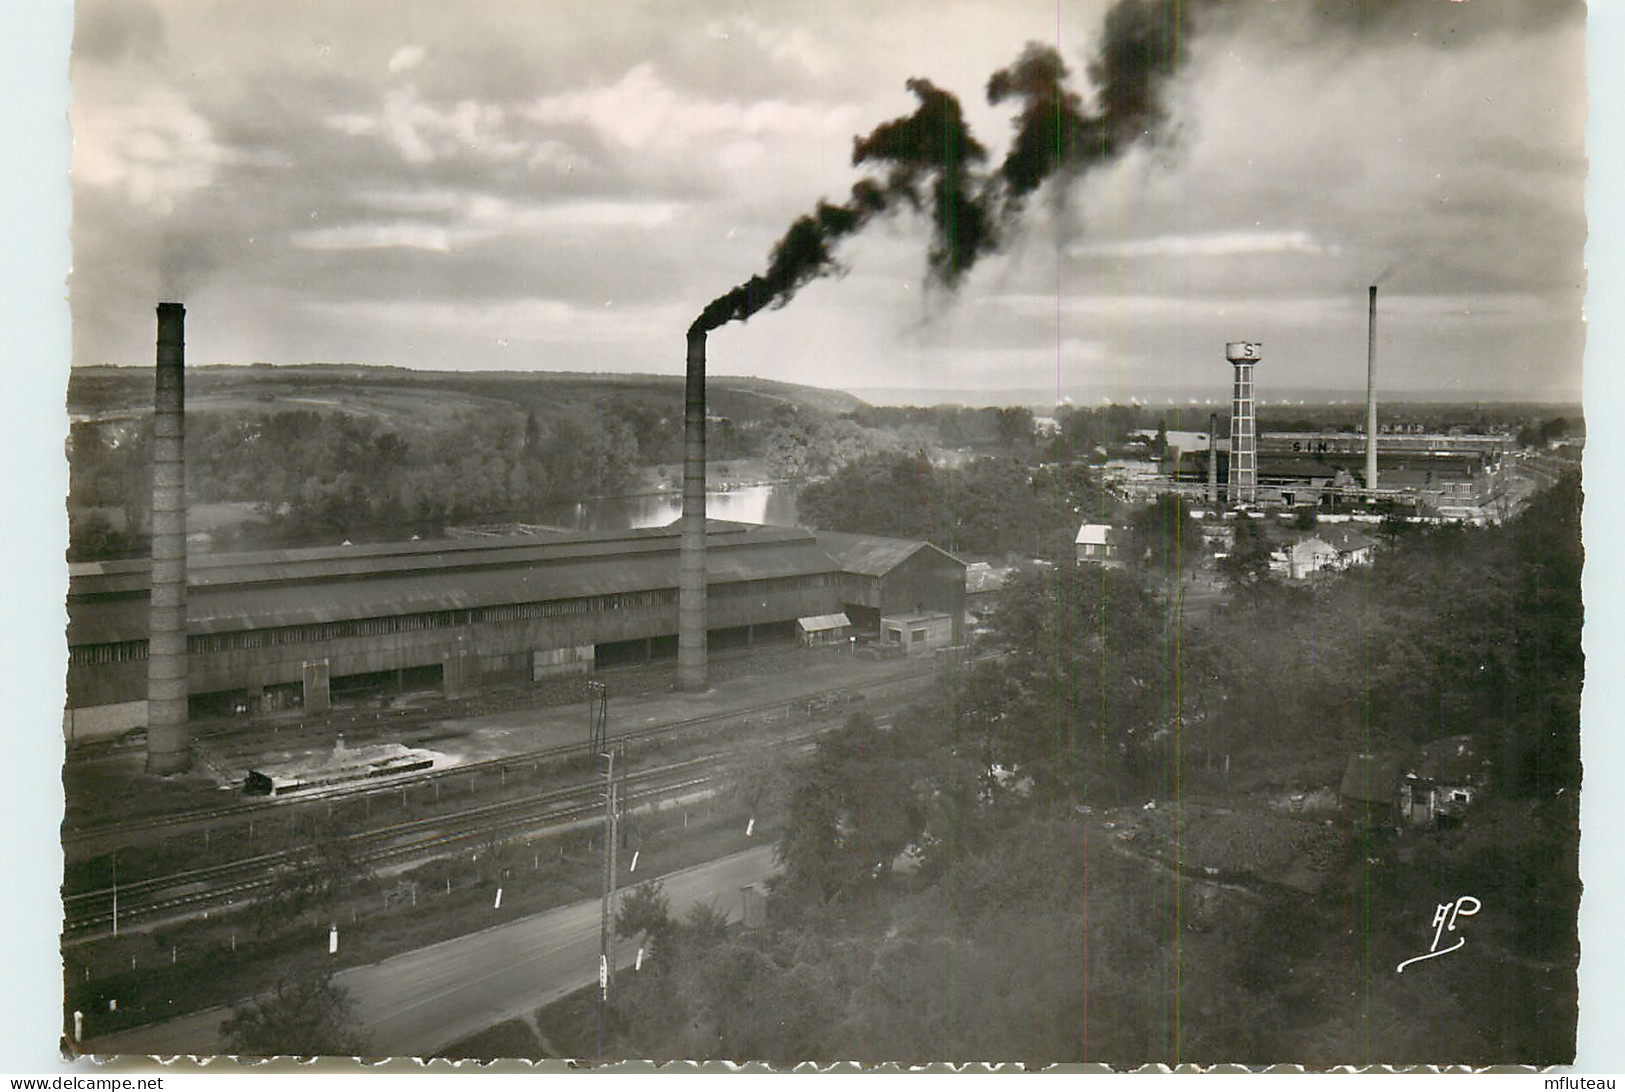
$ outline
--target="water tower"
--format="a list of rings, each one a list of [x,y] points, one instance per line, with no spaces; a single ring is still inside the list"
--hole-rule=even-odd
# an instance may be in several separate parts
[[[1256,424],[1253,369],[1261,358],[1261,344],[1256,342],[1234,342],[1226,344],[1226,355],[1234,370],[1234,376],[1227,498],[1230,505],[1255,504],[1257,500],[1257,467]]]

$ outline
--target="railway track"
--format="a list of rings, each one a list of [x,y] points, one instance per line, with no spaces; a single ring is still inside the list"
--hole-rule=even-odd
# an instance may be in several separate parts
[[[602,784],[595,775],[569,786],[388,824],[344,835],[358,868],[364,871],[433,858],[467,845],[570,826],[602,825]],[[118,885],[116,897],[120,925],[181,917],[257,900],[302,870],[313,868],[308,846],[257,854],[161,876],[137,879]],[[707,789],[726,769],[734,751],[719,749],[646,769],[629,771],[622,782],[624,807],[631,810]],[[112,886],[93,890],[64,893],[64,936],[70,941],[88,939],[112,928],[116,895]],[[823,722],[769,742],[776,749],[807,748],[822,734],[840,726],[849,705],[827,700],[815,710],[825,715]],[[764,706],[698,718],[611,737],[616,744],[785,708],[783,701]],[[586,752],[580,744],[478,764],[483,766],[522,765],[543,757]],[[928,670],[886,680],[884,687],[893,688],[932,677]],[[233,816],[244,810],[241,805],[215,811]],[[442,772],[446,776],[469,772],[470,765]],[[362,791],[397,792],[396,785]],[[798,699],[793,705],[807,706],[807,699]]]
[[[63,849],[70,859],[95,852],[95,847],[112,839],[127,841],[155,837],[307,803],[399,793],[402,788],[491,773],[501,777],[504,770],[590,757],[592,748],[586,741],[559,745],[404,776],[312,790],[288,796],[243,800],[222,806],[136,820],[110,820],[63,830]],[[931,679],[937,671],[932,667],[867,684],[861,692],[845,687],[631,730],[610,737],[617,743],[652,744],[726,724],[795,715],[796,710],[824,712],[836,704],[847,710],[875,694],[898,690]],[[850,697],[843,702],[838,699],[842,693]]]
[[[257,899],[311,865],[308,846],[260,854],[162,876],[136,880],[117,886],[64,895],[64,936],[75,939],[109,930],[113,923],[115,900],[120,925],[199,913]],[[452,813],[407,820],[345,836],[357,867],[364,871],[430,858],[462,846],[568,824],[595,825],[601,821],[602,787],[595,779],[533,796],[481,804]],[[628,809],[704,788],[715,779],[725,752],[715,752],[627,774],[622,791]],[[817,733],[804,733],[783,743],[804,743]]]

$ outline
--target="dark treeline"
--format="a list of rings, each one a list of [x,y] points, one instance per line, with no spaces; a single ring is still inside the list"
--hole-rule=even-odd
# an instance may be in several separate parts
[[[951,552],[977,556],[1021,555],[1050,557],[1069,555],[1080,518],[1099,512],[1105,500],[1093,475],[1085,467],[1068,465],[1034,470],[1010,455],[979,458],[958,467],[937,467],[926,454],[890,451],[852,461],[824,480],[807,484],[798,495],[798,514],[804,523],[815,528],[923,539]]]
[[[375,525],[431,528],[479,513],[528,509],[554,499],[601,495],[625,488],[640,460],[636,425],[615,414],[547,420],[465,414],[440,430],[402,434],[371,418],[341,413],[290,410],[247,414],[196,413],[189,415],[186,453],[188,498],[193,504],[226,501],[255,503],[261,521],[253,533],[271,543],[290,535],[343,535]],[[140,534],[150,500],[150,424],[114,431],[79,425],[71,435],[70,492],[76,505],[121,507],[127,538]],[[81,556],[93,550],[98,526],[81,525],[76,547]]]
[[[1064,566],[1014,582],[996,619],[1009,656],[972,672],[885,728],[857,716],[796,768],[780,795],[782,872],[765,929],[733,931],[708,909],[674,922],[654,888],[629,898],[621,930],[647,936],[654,955],[641,974],[621,977],[613,1025],[627,1056],[670,1058],[1168,1062],[1555,1063],[1572,1058],[1575,1010],[1580,567],[1578,482],[1569,478],[1504,528],[1419,530],[1400,539],[1373,567],[1301,592],[1264,581],[1239,586],[1203,626],[1178,625],[1167,601],[1127,572]],[[1171,815],[1177,848],[1182,810],[1205,801],[1245,814],[1265,792],[1336,785],[1351,750],[1393,750],[1465,734],[1491,759],[1489,788],[1458,827],[1405,832],[1302,822],[1303,837],[1332,840],[1326,880],[1315,894],[1242,874],[1225,887],[1182,874],[1178,849],[1155,864],[1101,824],[1102,815],[1139,816],[1147,799]],[[1399,976],[1397,962],[1427,952],[1434,908],[1465,894],[1484,903],[1464,934],[1469,950]]]
[[[377,528],[388,534],[435,533],[448,522],[487,515],[533,512],[551,502],[624,494],[634,483],[639,469],[680,459],[680,433],[663,409],[629,397],[604,399],[592,412],[566,414],[542,410],[489,412],[460,408],[439,416],[423,415],[424,427],[393,427],[379,418],[342,412],[290,409],[240,413],[192,411],[187,420],[187,490],[190,503],[237,502],[255,505],[259,519],[241,533],[256,542],[325,541]],[[69,437],[70,495],[75,511],[69,556],[80,560],[142,552],[150,502],[151,420],[147,418],[106,424],[75,424]],[[718,461],[760,455],[772,431],[761,422],[739,424],[721,419],[711,428],[711,450]],[[118,525],[101,513],[82,514],[94,508],[118,510]]]
[[[1030,409],[1023,407],[967,407],[956,405],[939,405],[931,407],[897,406],[866,406],[843,415],[866,427],[901,431],[914,430],[945,446],[1014,446],[1031,443],[1034,417]]]

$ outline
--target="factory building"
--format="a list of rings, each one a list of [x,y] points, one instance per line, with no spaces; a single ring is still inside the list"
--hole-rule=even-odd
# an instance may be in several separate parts
[[[926,542],[817,530],[816,541],[839,566],[838,592],[842,610],[860,634],[873,637],[884,632],[883,619],[925,613],[948,616],[952,643],[961,643],[964,638],[966,564],[939,548]]]
[[[449,697],[465,696],[486,685],[527,683],[554,675],[674,656],[677,652],[679,535],[676,525],[668,528],[195,556],[188,562],[186,607],[187,689],[195,716],[300,706],[314,712],[347,693],[383,687],[439,689]],[[706,585],[709,647],[718,650],[795,637],[797,619],[852,611],[848,603],[963,612],[965,565],[927,543],[837,535],[838,550],[808,531],[712,521],[707,523]],[[70,742],[109,737],[145,725],[151,569],[146,559],[73,565],[70,572],[67,736]]]
[[[1467,518],[1493,505],[1506,488],[1500,453],[1488,445],[1489,437],[1469,437],[1459,446],[1448,438],[1436,438],[1430,446],[1413,442],[1384,447],[1378,452],[1379,489],[1366,490],[1362,436],[1314,437],[1296,433],[1296,438],[1260,437],[1256,468],[1256,504],[1265,507],[1321,506],[1334,496],[1385,498],[1448,516]],[[1159,473],[1144,473],[1133,482],[1132,497],[1148,499],[1168,490],[1194,497],[1203,496],[1209,477],[1209,452],[1180,452],[1176,461],[1166,459]],[[1228,452],[1219,446],[1215,478],[1226,481]]]

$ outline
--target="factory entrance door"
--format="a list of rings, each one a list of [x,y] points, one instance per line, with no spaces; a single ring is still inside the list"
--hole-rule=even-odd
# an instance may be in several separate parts
[[[678,641],[675,635],[599,643],[595,650],[595,669],[605,669],[676,658]]]

